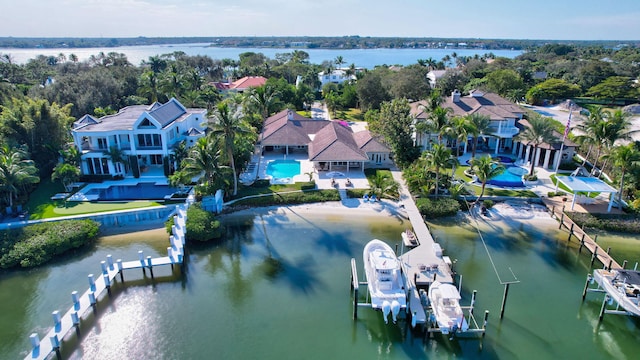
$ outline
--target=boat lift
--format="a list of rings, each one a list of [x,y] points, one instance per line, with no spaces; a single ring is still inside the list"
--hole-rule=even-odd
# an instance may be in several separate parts
[[[611,295],[595,278],[591,273],[589,273],[586,280],[582,296],[583,303],[586,297],[588,292],[602,293],[606,294],[604,296],[599,315],[599,321],[603,321],[602,320],[605,314],[621,315],[630,316],[636,316],[636,315],[622,308],[616,297]],[[636,263],[635,269],[637,269],[638,264]],[[615,308],[611,307],[615,304]],[[591,285],[596,284],[596,287]]]
[[[407,311],[411,319],[411,327],[415,328],[419,325],[429,339],[432,333],[444,333],[438,326],[430,306],[424,290],[419,290],[411,280],[405,277],[405,282],[408,294]],[[466,330],[459,329],[453,336],[468,337],[479,335],[484,338],[488,321],[489,310],[485,311],[481,327],[474,316],[474,308],[477,291],[474,289],[471,301],[470,306],[461,306],[462,310],[468,313],[464,320],[467,326],[463,326]],[[358,307],[371,307],[372,305],[369,301],[368,290],[365,302],[359,302],[358,299],[359,288],[361,285],[368,286],[367,281],[359,281],[356,262],[355,258],[351,258],[351,277],[350,285],[353,298],[353,319],[357,320]]]

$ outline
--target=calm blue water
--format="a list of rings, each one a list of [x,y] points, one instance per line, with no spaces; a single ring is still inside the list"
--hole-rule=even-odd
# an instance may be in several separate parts
[[[266,174],[271,176],[276,179],[287,178],[291,178],[295,176],[300,174],[300,162],[293,160],[275,160],[269,162],[266,170]]]
[[[566,244],[566,232],[558,232],[555,219],[543,224],[524,221],[507,226],[499,221],[483,220],[480,225],[487,245],[486,249],[468,219],[460,217],[430,224],[433,233],[463,276],[463,303],[468,304],[471,291],[478,290],[477,313],[490,312],[488,331],[481,351],[476,340],[449,340],[444,335],[427,342],[421,334],[411,332],[405,324],[385,325],[379,313],[361,307],[357,321],[351,319],[351,298],[349,290],[350,259],[354,258],[362,271],[362,249],[371,238],[379,238],[393,246],[400,241],[400,232],[410,226],[405,218],[371,215],[352,208],[349,216],[328,211],[309,215],[298,207],[285,207],[278,209],[257,209],[225,216],[223,220],[228,229],[222,242],[189,247],[186,273],[161,267],[155,270],[155,281],[137,271],[125,272],[126,288],[116,283],[112,299],[101,302],[97,316],[90,315],[81,325],[82,338],[71,335],[63,345],[63,359],[298,359],[533,359],[635,359],[640,351],[640,320],[611,315],[598,325],[597,317],[603,297],[593,294],[581,303],[581,293],[589,267],[589,256]],[[156,231],[101,238],[95,247],[37,269],[0,273],[0,358],[21,359],[30,345],[28,337],[33,331],[42,334],[51,326],[51,310],[66,309],[71,305],[70,291],[87,289],[87,274],[96,272],[107,254],[126,260],[135,260],[139,249],[146,255],[159,256],[166,253],[167,233],[161,228]],[[504,318],[498,319],[503,289],[495,273],[504,281],[520,280],[510,290]]]
[[[157,185],[154,183],[139,183],[136,185],[112,185],[107,188],[97,189],[92,189],[86,192],[87,195],[98,195],[100,201],[131,200],[162,200],[166,195],[170,195],[178,191],[178,189],[165,185]]]
[[[458,49],[357,49],[349,50],[337,49],[249,48],[231,48],[211,47],[207,44],[177,44],[170,45],[132,46],[127,47],[71,49],[67,48],[49,49],[0,49],[3,54],[10,54],[14,62],[20,64],[24,63],[40,54],[47,56],[56,56],[61,53],[68,55],[72,53],[78,56],[79,61],[87,60],[92,55],[96,55],[102,52],[106,53],[113,52],[124,53],[132,64],[138,65],[151,56],[183,51],[188,55],[206,55],[214,59],[230,58],[235,60],[239,59],[239,53],[250,52],[262,53],[273,60],[278,53],[290,53],[296,50],[302,50],[308,53],[310,63],[319,64],[326,60],[333,61],[338,56],[342,56],[347,64],[355,64],[355,66],[371,69],[378,65],[408,65],[417,63],[417,59],[425,59],[432,58],[439,61],[444,57],[455,52],[460,56],[466,56],[483,55],[490,52],[500,57],[514,58],[524,52],[519,50]]]
[[[507,169],[499,175],[489,180],[487,183],[492,185],[510,187],[524,187],[524,184],[522,180],[522,175],[517,175],[512,172],[518,172],[522,168],[514,167],[507,167]]]

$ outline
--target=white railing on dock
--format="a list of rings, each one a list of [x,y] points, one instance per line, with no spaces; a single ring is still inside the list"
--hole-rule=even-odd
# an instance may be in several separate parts
[[[47,359],[54,351],[60,359],[59,353],[62,341],[73,327],[79,333],[80,322],[89,309],[94,309],[105,289],[110,294],[114,278],[119,274],[123,281],[123,270],[136,269],[149,270],[153,279],[153,267],[167,265],[182,264],[184,260],[184,250],[186,230],[186,216],[187,204],[177,207],[172,228],[172,235],[168,237],[171,246],[167,248],[168,256],[155,258],[149,256],[145,257],[143,251],[138,251],[138,260],[124,262],[119,258],[114,265],[112,255],[107,255],[107,261],[100,261],[101,273],[97,277],[93,274],[88,274],[89,289],[79,296],[77,290],[71,293],[72,307],[62,316],[58,310],[52,312],[54,325],[41,340],[36,332],[29,336],[31,345],[31,349],[25,358],[26,360]]]

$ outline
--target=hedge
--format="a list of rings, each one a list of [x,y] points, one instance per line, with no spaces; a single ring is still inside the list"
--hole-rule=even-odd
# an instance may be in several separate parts
[[[219,220],[217,220],[215,214],[202,209],[199,203],[196,203],[189,207],[187,211],[186,230],[186,240],[188,241],[205,242],[214,239],[219,239],[222,235],[222,228]]]
[[[581,227],[585,227],[624,233],[633,233],[635,234],[640,233],[640,219],[636,216],[632,214],[631,215],[613,214],[595,214],[572,212],[565,212],[575,223]]]
[[[428,218],[434,218],[452,216],[456,215],[460,208],[460,205],[458,201],[454,199],[446,197],[440,198],[416,198],[416,204],[418,209],[422,215]]]
[[[310,191],[306,191],[286,193],[274,193],[270,195],[250,198],[241,200],[235,203],[234,206],[242,205],[243,206],[254,206],[259,207],[263,206],[286,205],[292,205],[296,204],[320,202],[333,201],[340,201],[340,196],[338,190],[314,190]]]
[[[99,224],[91,220],[70,220],[64,221],[36,224],[19,229],[3,231],[0,249],[0,268],[20,267],[27,268],[41,265],[49,261],[58,255],[94,242],[99,234]]]

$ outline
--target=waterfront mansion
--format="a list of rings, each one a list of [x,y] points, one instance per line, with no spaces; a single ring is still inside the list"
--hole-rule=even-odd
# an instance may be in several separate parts
[[[144,176],[167,176],[171,168],[175,168],[177,164],[172,164],[171,155],[175,146],[184,140],[190,147],[199,138],[205,135],[206,109],[194,108],[187,108],[174,98],[163,104],[157,102],[150,105],[133,105],[121,109],[115,114],[97,118],[90,115],[85,115],[73,123],[72,130],[73,141],[81,153],[81,170],[83,175]],[[117,148],[122,156],[123,162],[114,162],[109,154]]]

